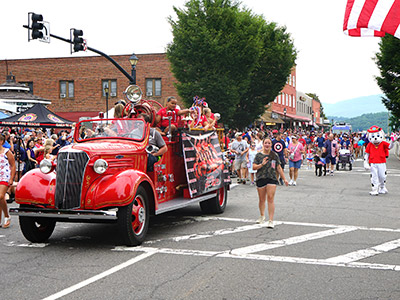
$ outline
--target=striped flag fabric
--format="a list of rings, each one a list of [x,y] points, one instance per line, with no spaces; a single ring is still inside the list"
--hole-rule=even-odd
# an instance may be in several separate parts
[[[387,33],[399,38],[400,38],[400,0],[348,0],[345,13],[343,28],[344,33],[350,36],[369,36],[382,37]]]

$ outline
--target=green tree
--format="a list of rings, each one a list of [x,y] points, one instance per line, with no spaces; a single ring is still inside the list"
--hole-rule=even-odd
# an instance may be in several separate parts
[[[279,28],[273,23],[267,23],[262,17],[254,15],[251,11],[240,7],[240,2],[229,0],[191,0],[185,3],[185,9],[174,8],[178,20],[169,19],[172,28],[173,42],[167,46],[167,55],[171,65],[171,69],[177,81],[176,86],[178,93],[186,105],[190,106],[194,96],[204,97],[214,112],[220,112],[224,123],[241,128],[252,122],[265,110],[265,105],[274,100],[284,85],[296,58],[296,52],[290,37],[283,28]]]
[[[385,95],[382,99],[383,103],[391,113],[393,117],[391,120],[391,126],[398,126],[400,117],[400,40],[389,34],[382,38],[379,44],[380,50],[376,55],[376,62],[382,76],[377,76],[376,79],[379,86]]]
[[[265,106],[274,100],[284,87],[294,65],[297,54],[290,36],[286,31],[286,27],[278,27],[276,23],[268,23],[263,19],[258,17],[259,27],[260,25],[259,38],[262,43],[260,56],[257,59],[257,63],[254,70],[250,75],[250,83],[247,89],[241,97],[234,115],[235,124],[239,127],[244,127],[250,123],[265,111]]]

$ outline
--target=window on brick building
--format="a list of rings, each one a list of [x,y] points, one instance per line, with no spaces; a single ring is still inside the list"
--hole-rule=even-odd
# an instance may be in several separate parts
[[[60,81],[60,98],[74,98],[74,81]]]
[[[146,79],[146,96],[161,96],[162,92],[161,85],[161,79]]]
[[[105,97],[105,92],[104,90],[106,86],[109,88],[109,96],[112,97],[117,97],[117,80],[115,79],[108,79],[106,80],[102,80],[102,96]]]
[[[29,93],[32,94],[33,94],[33,82],[20,82],[20,84],[24,84],[25,86],[29,87]]]

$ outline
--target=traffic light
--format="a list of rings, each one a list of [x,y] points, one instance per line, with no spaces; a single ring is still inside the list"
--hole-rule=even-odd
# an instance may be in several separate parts
[[[71,39],[73,43],[73,51],[70,52],[86,51],[85,50],[85,42],[83,38],[82,39],[83,33],[83,31],[81,30],[76,29],[72,28],[71,31]]]
[[[31,13],[31,22],[32,20],[31,26],[32,30],[31,35],[31,39],[42,39],[43,37],[43,31],[44,26],[42,22],[43,20],[43,16],[39,14]]]

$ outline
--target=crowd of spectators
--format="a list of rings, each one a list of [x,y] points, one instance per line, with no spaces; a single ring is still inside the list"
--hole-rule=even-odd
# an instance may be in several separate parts
[[[27,172],[32,169],[39,167],[40,162],[45,158],[51,160],[55,160],[59,150],[63,147],[72,143],[73,142],[73,138],[71,130],[60,130],[56,133],[53,129],[29,128],[15,128],[5,127],[0,129],[5,138],[4,147],[9,149],[15,158],[16,172],[14,179],[14,182],[18,182],[21,177]],[[12,190],[8,194],[13,195]]]
[[[310,169],[314,167],[315,157],[322,158],[323,163],[327,165],[328,175],[334,176],[335,166],[338,161],[340,149],[348,149],[353,160],[363,157],[365,148],[368,143],[367,132],[353,132],[333,133],[328,130],[326,132],[314,130],[272,129],[261,130],[260,128],[252,128],[242,132],[235,130],[230,130],[224,137],[224,143],[228,150],[225,154],[226,160],[230,166],[230,170],[232,177],[237,177],[237,182],[243,184],[249,183],[254,186],[255,182],[252,166],[254,160],[255,154],[261,150],[262,140],[269,137],[272,141],[272,150],[276,152],[279,156],[282,169],[289,164],[289,174],[290,180],[289,185],[296,187],[297,183],[298,171],[301,167]],[[388,138],[395,142],[394,149],[395,156],[400,160],[400,132],[393,132]],[[278,182],[283,185],[282,178]]]

